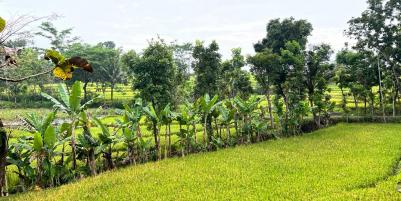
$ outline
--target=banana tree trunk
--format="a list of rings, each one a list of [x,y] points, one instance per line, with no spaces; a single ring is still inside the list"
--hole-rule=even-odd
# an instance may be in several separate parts
[[[156,122],[151,123],[153,124],[153,133],[155,144],[156,151],[157,155],[157,159],[160,160],[161,160],[161,156],[160,149],[161,151],[160,147],[160,143],[158,135],[158,131],[157,124]]]
[[[192,128],[194,132],[194,138],[195,144],[199,142],[196,141],[198,141],[196,135],[196,124],[194,121],[192,124]]]
[[[193,126],[194,138],[195,145],[197,142],[197,137],[196,124],[194,121],[192,125]]]
[[[168,145],[169,147],[168,142],[168,126],[166,123],[165,128],[165,136],[164,151],[164,158],[166,159],[168,156]]]
[[[71,140],[72,156],[72,166],[73,170],[76,170],[77,166],[76,159],[76,148],[75,131],[75,120],[73,120],[71,124]]]
[[[97,175],[96,167],[96,163],[95,152],[94,148],[90,148],[88,154],[88,165],[90,170],[91,176],[93,176]]]
[[[172,153],[171,147],[171,143],[172,145],[171,140],[171,125],[169,122],[168,127],[168,156],[171,156],[171,151]]]

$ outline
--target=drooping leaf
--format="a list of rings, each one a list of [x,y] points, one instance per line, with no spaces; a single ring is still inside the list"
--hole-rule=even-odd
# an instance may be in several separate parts
[[[81,68],[86,71],[91,72],[93,72],[93,69],[91,65],[86,59],[76,56],[75,56],[68,59],[68,63],[74,66]]]
[[[70,136],[72,131],[71,130],[71,124],[69,123],[63,123],[60,127],[59,131],[60,133],[67,132],[67,136]]]
[[[55,118],[56,112],[52,112],[50,113],[49,113],[42,123],[41,128],[42,126],[41,130],[41,133],[44,133],[49,126],[51,126],[51,124]]]
[[[36,131],[39,132],[41,131],[41,123],[39,119],[39,118],[36,113],[31,113],[27,114],[27,116],[23,118],[23,121]]]
[[[149,117],[152,121],[157,122],[159,121],[159,119],[153,106],[151,105],[148,106],[143,108],[144,113]]]
[[[49,49],[50,50],[46,50],[45,54],[44,59],[49,60],[50,60],[57,66],[65,61],[65,57],[59,53],[59,52],[55,50]]]
[[[53,106],[54,108],[59,109],[65,111],[69,112],[68,111],[70,110],[66,107],[56,99],[53,97],[47,94],[42,92],[41,95],[42,96],[47,99],[53,102],[54,105]]]
[[[70,105],[70,109],[75,112],[76,112],[80,109],[81,93],[81,82],[79,81],[77,81],[73,84],[69,100]]]
[[[43,142],[41,134],[38,132],[37,131],[34,135],[34,140],[33,147],[35,151],[38,151],[42,150],[43,146]]]
[[[55,129],[54,129],[52,125],[48,126],[44,134],[44,143],[48,148],[52,148],[55,144],[57,141]]]
[[[59,83],[58,88],[59,95],[61,99],[66,106],[69,106],[70,105],[69,101],[69,97],[70,95],[68,90],[65,84],[60,84]]]
[[[110,133],[108,127],[103,124],[100,120],[95,117],[93,117],[93,119],[96,125],[100,128],[101,128],[103,134],[108,135],[106,136],[110,136]]]

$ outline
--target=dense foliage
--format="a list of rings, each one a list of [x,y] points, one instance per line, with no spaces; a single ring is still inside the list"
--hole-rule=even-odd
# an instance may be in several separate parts
[[[307,43],[314,27],[306,20],[292,18],[274,19],[267,23],[265,36],[254,44],[255,55],[243,56],[240,48],[233,48],[231,58],[223,60],[216,40],[207,45],[202,41],[191,43],[168,43],[159,38],[151,40],[142,52],[125,51],[110,40],[93,45],[82,43],[72,35],[73,29],[58,30],[51,22],[42,22],[37,33],[10,31],[14,27],[0,18],[0,30],[5,30],[0,37],[0,103],[2,107],[34,106],[53,108],[48,114],[30,114],[17,117],[24,123],[19,125],[31,133],[17,137],[7,133],[0,118],[0,195],[7,195],[8,191],[21,192],[36,188],[46,188],[56,186],[118,167],[176,156],[185,156],[191,153],[216,150],[225,147],[257,142],[272,138],[297,135],[303,133],[302,126],[311,122],[310,127],[319,128],[328,126],[332,116],[369,116],[372,120],[380,114],[380,120],[385,122],[399,114],[401,89],[400,83],[401,63],[400,4],[398,0],[368,0],[368,8],[360,16],[350,20],[347,35],[356,41],[354,46],[347,45],[333,57],[334,51],[327,43],[313,44]],[[33,34],[49,39],[51,49],[45,50],[39,48],[29,39]],[[8,187],[6,176],[6,167],[9,174],[18,176],[17,182]],[[341,100],[333,99],[332,88],[339,88]],[[126,98],[120,101],[115,94]],[[126,86],[128,91],[120,90]]]
[[[52,190],[24,194],[10,197],[13,200],[154,200],[162,199],[169,200],[345,200],[399,200],[401,195],[396,191],[395,186],[401,175],[392,176],[387,174],[392,171],[392,166],[399,157],[399,148],[401,144],[400,124],[341,124],[303,136],[267,142],[211,153],[194,155],[190,157],[165,160],[160,162],[125,168],[90,178]]]

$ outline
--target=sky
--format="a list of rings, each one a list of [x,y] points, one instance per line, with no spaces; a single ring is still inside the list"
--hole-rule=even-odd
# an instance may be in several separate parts
[[[147,45],[149,40],[159,36],[167,41],[190,42],[197,40],[202,40],[208,43],[213,40],[217,41],[220,46],[220,52],[224,58],[229,58],[232,48],[241,47],[245,55],[253,54],[253,44],[262,39],[266,33],[266,25],[270,19],[293,17],[297,19],[305,19],[312,23],[314,30],[309,40],[310,44],[328,43],[338,52],[349,39],[344,35],[344,31],[347,27],[347,21],[360,15],[367,5],[365,0],[79,0],[0,0],[0,15],[7,20],[16,16],[27,14],[34,16],[42,16],[57,14],[63,16],[52,22],[60,29],[73,28],[73,34],[80,37],[83,42],[94,44],[105,41],[113,41],[125,50],[133,49],[140,53]],[[37,45],[43,47],[49,46],[45,39],[37,39]],[[37,31],[36,25],[30,30]]]

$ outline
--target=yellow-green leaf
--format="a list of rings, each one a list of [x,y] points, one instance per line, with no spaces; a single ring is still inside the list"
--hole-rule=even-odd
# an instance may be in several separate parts
[[[0,17],[0,32],[1,32],[5,29],[6,23],[6,21],[4,19]]]
[[[34,140],[33,147],[35,151],[39,151],[42,150],[43,144],[43,142],[41,134],[38,132],[37,131],[34,135]]]

